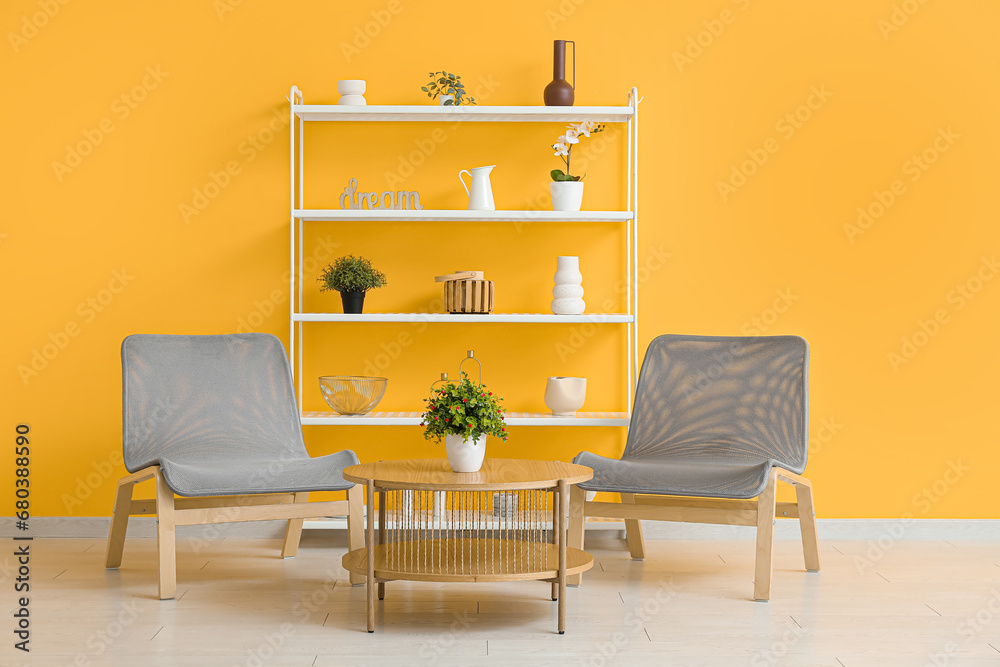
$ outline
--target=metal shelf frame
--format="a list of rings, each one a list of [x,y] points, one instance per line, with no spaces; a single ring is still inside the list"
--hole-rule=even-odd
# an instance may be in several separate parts
[[[630,411],[639,368],[638,325],[639,321],[638,198],[639,96],[636,88],[631,88],[626,106],[549,107],[545,106],[480,106],[446,107],[430,105],[388,105],[350,106],[305,104],[302,91],[294,84],[290,90],[290,167],[290,306],[289,354],[303,425],[419,425],[420,412],[374,412],[362,417],[345,417],[332,412],[303,412],[303,387],[304,323],[403,322],[468,323],[618,324],[626,326],[626,402]],[[590,313],[574,316],[562,316],[545,313],[494,313],[479,315],[456,315],[445,313],[366,313],[359,315],[304,312],[303,290],[304,224],[311,221],[360,222],[506,222],[552,222],[625,223],[626,313]],[[627,124],[626,210],[563,212],[554,211],[376,210],[309,209],[305,207],[304,136],[305,122],[468,122],[513,123],[538,122],[560,123],[587,121]],[[580,412],[576,418],[553,417],[546,413],[507,413],[506,420],[510,426],[629,426],[629,412]]]

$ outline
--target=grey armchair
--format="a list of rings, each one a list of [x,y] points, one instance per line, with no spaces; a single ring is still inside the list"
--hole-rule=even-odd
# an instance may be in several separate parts
[[[640,523],[641,519],[757,526],[754,599],[769,600],[771,589],[773,530],[775,516],[799,518],[806,570],[819,571],[818,541],[811,484],[803,477],[808,451],[808,344],[796,336],[722,337],[663,335],[651,341],[640,371],[629,432],[622,459],[611,459],[584,451],[573,462],[594,468],[594,479],[579,485],[571,502],[569,545],[582,548],[586,516],[625,518],[628,545],[633,559],[644,559],[645,551]],[[776,503],[778,480],[795,485],[796,503]],[[621,503],[583,501],[587,491],[619,492]]]
[[[305,448],[289,364],[280,340],[266,333],[225,335],[131,335],[122,343],[123,401],[123,450],[125,467],[131,473],[119,480],[106,555],[106,568],[118,568],[121,563],[129,514],[157,515],[159,598],[173,598],[176,590],[175,526],[279,519],[288,520],[282,554],[284,558],[296,555],[304,518],[348,514],[349,548],[363,547],[362,489],[343,479],[343,469],[359,461],[350,449],[312,459]],[[155,500],[132,500],[133,485],[148,479],[155,480]],[[311,491],[347,491],[347,501],[307,503]]]

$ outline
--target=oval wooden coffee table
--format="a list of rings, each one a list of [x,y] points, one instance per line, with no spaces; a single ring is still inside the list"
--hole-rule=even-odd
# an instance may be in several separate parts
[[[394,580],[462,582],[537,580],[552,582],[552,600],[558,600],[558,633],[565,633],[565,592],[567,576],[584,572],[592,567],[593,559],[586,551],[567,546],[567,529],[571,486],[591,479],[594,473],[589,467],[559,462],[506,459],[487,459],[478,473],[453,473],[444,459],[416,459],[360,464],[344,469],[344,479],[365,485],[368,510],[365,548],[348,552],[343,558],[344,569],[367,577],[367,630],[374,633],[376,583],[379,599],[383,599],[385,582]],[[379,495],[379,540],[375,534],[375,493]]]

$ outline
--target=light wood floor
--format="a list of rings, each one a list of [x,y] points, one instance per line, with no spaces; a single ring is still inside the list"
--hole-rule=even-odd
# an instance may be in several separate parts
[[[563,637],[555,633],[556,605],[548,599],[549,584],[535,582],[488,584],[390,583],[379,613],[376,634],[365,633],[365,589],[350,586],[339,564],[346,540],[339,531],[308,531],[296,559],[280,560],[278,541],[225,538],[207,543],[179,538],[177,600],[160,602],[156,597],[155,541],[129,538],[121,571],[104,571],[104,542],[90,539],[37,539],[32,543],[31,656],[12,650],[12,548],[0,554],[2,665],[254,666],[411,665],[652,665],[860,667],[870,665],[960,667],[997,667],[1000,657],[1000,542],[898,541],[869,561],[870,542],[821,541],[822,573],[804,573],[798,542],[777,541],[772,601],[752,603],[753,540],[683,542],[647,539],[648,559],[632,562],[617,531],[597,531],[587,538],[596,563],[581,588],[568,590],[568,631]]]

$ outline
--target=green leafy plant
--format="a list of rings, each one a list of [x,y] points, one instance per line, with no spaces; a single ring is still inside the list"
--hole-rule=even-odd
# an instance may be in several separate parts
[[[424,437],[429,440],[433,439],[439,442],[444,435],[460,435],[466,440],[475,439],[485,434],[494,436],[506,442],[507,434],[502,401],[502,397],[495,395],[487,389],[486,385],[469,380],[463,371],[460,383],[450,382],[434,390],[432,396],[425,400],[428,409],[422,414],[422,424],[425,428]]]
[[[373,268],[370,260],[360,257],[349,255],[338,258],[324,269],[318,280],[322,283],[320,291],[361,292],[365,292],[371,289],[383,287],[387,284],[386,276],[381,272]]]
[[[443,106],[458,106],[462,104],[472,105],[476,104],[475,98],[467,97],[464,86],[460,80],[461,76],[446,72],[430,72],[431,81],[420,89],[432,99],[436,99],[440,95],[453,95],[454,99],[445,101]]]
[[[569,125],[565,134],[561,135],[552,146],[555,151],[554,155],[562,158],[566,167],[565,172],[558,169],[552,170],[550,174],[553,181],[581,181],[584,176],[574,176],[570,174],[571,154],[573,146],[579,142],[581,136],[589,138],[593,134],[604,131],[605,127],[603,124],[591,121]]]

